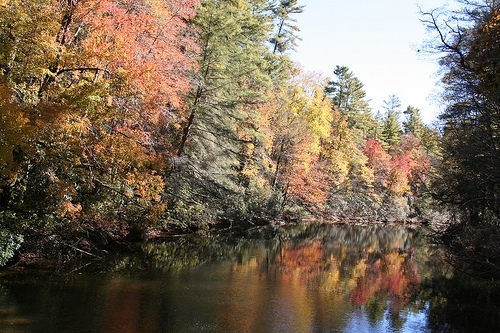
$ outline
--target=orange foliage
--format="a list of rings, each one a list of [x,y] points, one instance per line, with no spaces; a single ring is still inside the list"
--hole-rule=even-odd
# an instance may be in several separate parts
[[[396,195],[402,195],[406,192],[410,191],[409,180],[413,166],[414,162],[411,158],[411,153],[407,152],[400,152],[395,154],[392,158],[390,165],[390,174],[388,178],[387,185],[390,192]]]
[[[80,29],[80,21],[85,27],[85,38],[82,43],[83,52],[79,62],[80,66],[100,68],[105,73],[121,77],[131,88],[133,93],[138,94],[145,102],[149,109],[157,109],[168,106],[177,108],[181,106],[181,94],[186,92],[191,85],[185,73],[195,67],[195,61],[189,55],[196,51],[196,46],[193,40],[182,32],[187,28],[187,23],[194,15],[196,0],[186,1],[128,0],[90,0],[78,3],[75,14],[76,18],[74,30]]]
[[[374,139],[369,139],[365,144],[364,152],[368,159],[369,165],[373,168],[375,175],[375,185],[381,188],[385,188],[392,194],[400,196],[407,192],[417,189],[425,180],[430,164],[428,156],[423,153],[420,143],[416,137],[411,134],[407,134],[402,137],[399,151],[393,151],[391,155],[384,150],[380,142]]]
[[[425,181],[426,175],[429,169],[430,163],[429,157],[423,153],[420,143],[416,137],[411,134],[403,135],[400,145],[401,151],[394,154],[391,163],[391,173],[389,177],[388,188],[393,194],[400,195],[413,190],[417,190],[420,185]]]
[[[430,167],[430,160],[428,155],[424,153],[421,144],[415,136],[411,134],[407,134],[402,137],[401,145],[402,149],[408,153],[412,162],[411,167],[411,171],[409,175],[409,180],[410,186],[414,189],[418,188],[425,180]]]
[[[359,277],[356,282],[356,286],[350,294],[350,300],[356,306],[361,306],[378,292],[391,294],[392,298],[391,303],[392,306],[400,306],[408,302],[410,295],[417,289],[420,282],[417,265],[412,259],[412,253],[401,253],[394,251],[384,255],[367,266],[363,276]]]
[[[321,141],[329,136],[332,119],[331,104],[323,97],[321,88],[309,78],[304,75],[297,75],[294,81],[284,89],[277,91],[273,102],[268,103],[267,107],[262,109],[263,115],[268,117],[268,129],[267,133],[272,139],[272,143],[270,155],[274,163],[274,172],[273,187],[281,190],[284,195],[285,199],[290,199],[307,207],[315,209],[322,209],[327,199],[327,193],[330,188],[331,181],[328,177],[323,161],[318,156],[321,152]]]
[[[170,137],[176,135],[176,122],[184,116],[182,98],[190,89],[190,72],[197,68],[194,55],[197,48],[190,21],[194,17],[197,0],[109,0],[59,1],[43,0],[31,2],[13,0],[1,8],[0,25],[9,31],[2,40],[5,44],[0,53],[0,66],[7,85],[11,86],[20,107],[10,102],[12,94],[1,84],[0,89],[0,190],[3,204],[10,193],[16,193],[17,208],[60,217],[64,221],[91,224],[88,229],[101,229],[109,233],[124,234],[128,225],[144,223],[144,219],[157,219],[166,208],[161,196],[165,184],[162,175],[165,159],[172,153]],[[24,184],[15,177],[22,171]],[[78,228],[76,223],[67,223],[72,227]]]
[[[313,209],[323,209],[328,197],[328,193],[330,181],[327,174],[321,169],[321,165],[316,155],[313,155],[310,164],[299,163],[292,166],[292,170],[288,177],[289,194],[296,200]]]

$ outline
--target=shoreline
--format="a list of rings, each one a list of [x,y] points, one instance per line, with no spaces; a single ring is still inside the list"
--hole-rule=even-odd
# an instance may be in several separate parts
[[[270,226],[279,228],[294,224],[317,224],[347,226],[368,227],[376,226],[379,227],[403,227],[415,230],[420,228],[431,229],[428,223],[423,223],[413,219],[388,221],[378,220],[369,220],[362,218],[319,218],[310,216],[297,221],[284,221],[280,220],[270,221],[266,223],[246,224],[240,224],[225,226],[222,223],[205,230],[184,231],[178,230],[165,230],[157,229],[149,231],[144,239],[140,240],[124,240],[109,244],[103,248],[85,249],[81,249],[75,246],[68,248],[68,252],[73,250],[73,256],[66,255],[66,259],[61,259],[61,253],[54,256],[48,256],[31,252],[18,251],[15,257],[4,266],[0,268],[0,276],[4,274],[20,272],[26,270],[35,272],[39,270],[47,272],[60,273],[69,273],[64,268],[78,261],[86,261],[90,263],[98,261],[106,260],[107,255],[114,250],[121,247],[133,246],[133,244],[152,242],[163,239],[180,239],[201,232],[211,232],[220,233],[234,231],[245,231],[257,228],[264,228]],[[72,270],[79,270],[78,267]]]

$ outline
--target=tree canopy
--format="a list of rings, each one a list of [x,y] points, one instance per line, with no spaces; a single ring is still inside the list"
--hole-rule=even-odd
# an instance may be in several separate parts
[[[446,88],[443,97],[446,108],[440,117],[443,123],[442,152],[443,156],[439,176],[436,180],[433,187],[437,197],[443,202],[458,210],[461,216],[445,233],[443,240],[473,269],[489,277],[500,278],[500,263],[498,259],[498,220],[500,216],[500,192],[499,153],[500,87],[499,72],[500,68],[498,39],[500,31],[500,3],[496,1],[463,1],[461,10],[452,13],[439,11],[424,12],[422,21],[437,35],[437,42],[433,46],[442,56],[440,61],[443,71],[442,84]]]

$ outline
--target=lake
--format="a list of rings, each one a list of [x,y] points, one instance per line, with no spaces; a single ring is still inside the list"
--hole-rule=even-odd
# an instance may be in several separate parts
[[[467,278],[454,271],[446,262],[445,254],[439,247],[428,244],[424,230],[395,226],[365,226],[314,224],[298,224],[279,227],[261,227],[243,231],[230,230],[164,238],[111,250],[105,260],[75,262],[59,270],[17,266],[0,271],[0,332],[313,332],[500,332],[500,289],[497,284]]]

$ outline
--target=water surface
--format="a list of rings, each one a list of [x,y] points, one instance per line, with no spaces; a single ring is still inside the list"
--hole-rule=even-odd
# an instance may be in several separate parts
[[[333,225],[299,225],[277,228],[269,227],[242,232],[231,231],[190,235],[158,240],[111,252],[105,261],[78,264],[59,272],[36,272],[19,268],[0,272],[0,332],[293,332],[495,332],[500,324],[500,303],[496,285],[465,279],[447,265],[440,249],[428,244],[422,232],[404,227],[364,227]]]

